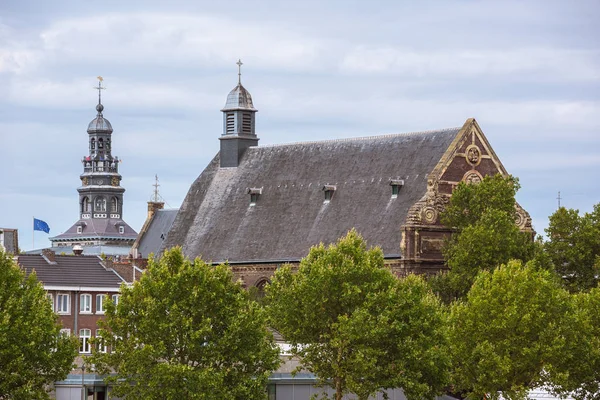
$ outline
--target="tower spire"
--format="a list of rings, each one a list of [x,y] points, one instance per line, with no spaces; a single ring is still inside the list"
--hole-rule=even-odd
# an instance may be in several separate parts
[[[241,67],[243,64],[243,62],[241,62],[241,59],[237,59],[239,60],[235,63],[238,65],[238,84],[241,84]]]
[[[101,103],[101,91],[106,89],[106,87],[102,86],[103,78],[102,76],[98,76],[97,78],[99,82],[98,81],[98,86],[93,88],[98,90],[98,104],[100,107]],[[101,110],[98,111],[101,112]]]

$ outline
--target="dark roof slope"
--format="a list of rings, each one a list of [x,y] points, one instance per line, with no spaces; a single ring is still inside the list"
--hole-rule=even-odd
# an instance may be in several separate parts
[[[49,239],[52,241],[57,240],[78,240],[76,241],[87,239],[95,240],[99,239],[122,240],[135,240],[137,233],[126,223],[120,219],[105,218],[103,219],[89,218],[91,219],[81,219],[63,233]],[[80,224],[82,227],[82,234],[77,234],[77,228]],[[119,233],[119,226],[124,226],[124,234]]]
[[[177,209],[162,209],[156,211],[152,217],[152,220],[146,232],[142,234],[138,248],[139,253],[146,257],[151,253],[157,254],[159,252],[164,240],[165,240],[174,221],[178,211]]]
[[[298,260],[307,255],[311,246],[320,242],[329,243],[334,242],[354,226],[370,245],[380,246],[388,257],[400,256],[401,226],[405,220],[409,208],[426,193],[427,175],[433,170],[461,128],[340,140],[253,147],[248,148],[237,168],[220,168],[218,154],[192,185],[173,224],[164,248],[181,245],[186,256],[191,257],[201,256],[204,260],[238,262],[277,260]],[[390,179],[403,179],[404,184],[396,199],[391,197]],[[333,185],[336,189],[329,204],[324,203],[323,185]],[[255,206],[250,205],[249,188],[262,188]]]
[[[35,269],[37,275],[37,279],[47,286],[77,286],[100,287],[112,287],[119,288],[123,280],[113,271],[104,267],[101,263],[101,259],[96,256],[67,256],[55,255],[55,263],[50,263],[43,255],[19,255],[18,260],[18,264],[24,268],[28,275]]]

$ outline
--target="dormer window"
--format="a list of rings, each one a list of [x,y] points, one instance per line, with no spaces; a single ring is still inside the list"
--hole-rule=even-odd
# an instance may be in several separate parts
[[[262,188],[252,188],[248,189],[248,194],[250,194],[250,206],[254,206],[258,200],[259,197],[262,193]]]
[[[324,192],[324,203],[329,203],[331,200],[336,189],[336,186],[334,185],[324,185],[322,189]]]
[[[397,198],[400,189],[404,184],[404,180],[396,179],[392,179],[389,183],[392,189],[392,198]]]
[[[124,234],[125,230],[123,226],[119,226],[119,232],[120,234]]]
[[[82,226],[77,226],[77,233],[80,234],[82,233]]]

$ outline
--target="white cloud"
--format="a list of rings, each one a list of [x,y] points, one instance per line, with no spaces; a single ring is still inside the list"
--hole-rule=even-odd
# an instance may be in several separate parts
[[[464,49],[424,51],[417,51],[406,48],[359,46],[348,52],[341,63],[340,67],[342,71],[354,73],[379,74],[385,73],[400,76],[432,76],[470,77],[484,75],[496,76],[516,74],[525,74],[540,79],[579,81],[600,81],[600,55],[598,51],[543,48],[515,48],[503,50],[498,49],[490,50]]]

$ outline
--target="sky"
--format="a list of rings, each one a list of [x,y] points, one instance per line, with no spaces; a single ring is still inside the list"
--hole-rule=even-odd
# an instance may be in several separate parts
[[[516,199],[532,216],[534,229],[543,235],[549,216],[557,209],[560,190],[561,205],[589,213],[600,197],[600,1],[570,1],[375,1],[336,0],[268,1],[158,1],[2,0],[0,4],[0,159],[3,166],[0,181],[0,227],[19,229],[19,246],[24,250],[49,246],[48,238],[66,231],[78,218],[78,188],[88,145],[87,125],[95,116],[97,75],[104,77],[104,116],[113,124],[113,154],[121,158],[122,186],[126,188],[123,217],[137,232],[143,226],[156,174],[168,208],[179,208],[192,183],[218,151],[222,124],[221,108],[238,79],[236,60],[242,59],[242,82],[252,95],[257,112],[258,145],[400,133],[462,126],[466,119],[474,116],[508,172],[520,179],[521,187]],[[48,222],[50,234],[32,231],[32,216]]]

